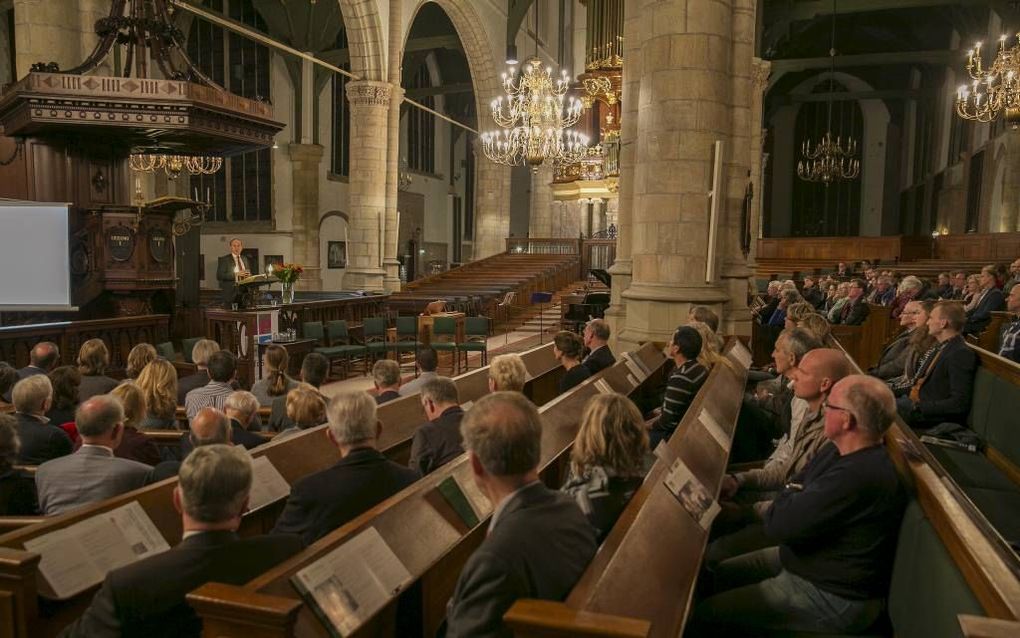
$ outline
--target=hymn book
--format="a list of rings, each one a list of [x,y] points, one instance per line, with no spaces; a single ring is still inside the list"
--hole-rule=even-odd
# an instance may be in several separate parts
[[[621,355],[621,357],[633,376],[637,379],[643,379],[648,376],[649,372],[643,365],[642,363],[633,357],[632,353],[626,352]]]
[[[413,581],[413,577],[374,527],[370,527],[293,576],[290,581],[335,638],[347,636],[366,621]]]
[[[249,508],[247,514],[272,503],[287,497],[290,493],[290,486],[268,458],[264,456],[252,458],[253,476],[252,485],[249,498]]]
[[[670,469],[664,481],[665,486],[674,496],[691,518],[707,531],[711,526],[713,520],[720,510],[719,505],[705,487],[693,474],[681,459],[676,459]]]
[[[594,386],[600,393],[605,394],[612,394],[614,391],[612,387],[603,379],[599,379],[594,382]]]
[[[735,359],[745,368],[749,368],[752,362],[752,357],[750,352],[743,343],[738,341],[731,351],[731,356]]]
[[[103,581],[108,572],[167,550],[169,546],[139,503],[135,501],[121,507],[95,516],[65,528],[25,541],[24,549],[41,555],[39,569],[44,578],[41,595],[60,600],[69,598]]]

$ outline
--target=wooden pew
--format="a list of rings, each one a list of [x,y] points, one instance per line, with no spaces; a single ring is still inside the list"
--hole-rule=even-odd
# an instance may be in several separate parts
[[[464,486],[474,481],[466,454],[312,545],[307,550],[241,587],[210,583],[189,595],[189,601],[203,618],[205,636],[250,635],[269,637],[327,635],[323,625],[290,584],[289,577],[370,527],[380,534],[413,577],[413,584],[391,598],[384,608],[362,619],[349,635],[364,636],[391,635],[433,636],[445,617],[445,607],[464,563],[483,539],[491,506],[474,528],[469,530],[435,495],[436,487],[451,476]],[[616,391],[634,395],[658,383],[665,358],[654,344],[648,344],[635,354],[649,374],[641,374],[636,387],[628,377],[632,373],[622,361],[540,408],[543,424],[541,474],[547,484],[558,489],[564,479],[563,466],[574,439],[583,405],[598,392],[596,384],[600,378]]]
[[[82,613],[90,601],[94,590],[89,590],[67,601],[46,604],[47,614],[40,614],[39,591],[38,554],[23,550],[25,542],[136,500],[171,547],[180,541],[182,533],[180,517],[173,508],[171,494],[178,479],[171,479],[69,512],[0,536],[0,599],[9,595],[13,600],[14,616],[12,622],[0,626],[0,636],[15,638],[35,638],[53,636]],[[326,442],[323,425],[264,445],[252,450],[252,457],[266,456],[289,484],[337,462],[340,457],[335,447]],[[378,447],[393,461],[407,464],[413,433],[425,419],[419,396],[408,396],[379,407],[379,419],[384,424]],[[545,403],[556,396],[557,383],[563,371],[552,354],[552,344],[546,344],[521,354],[530,377],[524,391],[537,404]],[[271,530],[285,502],[277,501],[245,516],[239,532],[243,537],[260,534]],[[455,378],[463,402],[476,400],[487,392],[488,367],[483,367]]]
[[[708,410],[732,442],[747,370],[735,355],[735,349],[751,354],[731,338],[725,349],[732,366],[716,365],[663,452],[565,602],[518,601],[504,617],[516,636],[538,637],[653,636],[679,636],[683,630],[709,534],[679,504],[663,483],[674,461],[680,458],[713,496],[717,498],[729,455],[700,422],[701,410]]]

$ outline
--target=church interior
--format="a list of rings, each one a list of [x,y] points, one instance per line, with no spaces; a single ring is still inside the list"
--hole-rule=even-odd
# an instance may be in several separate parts
[[[841,635],[994,638],[1020,636],[1020,72],[1020,3],[1012,0],[0,0],[0,617],[0,637],[99,636],[493,636],[518,638]]]

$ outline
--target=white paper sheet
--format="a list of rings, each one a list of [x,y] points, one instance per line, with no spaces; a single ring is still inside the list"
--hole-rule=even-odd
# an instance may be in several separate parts
[[[595,387],[601,394],[609,394],[614,392],[613,388],[603,379],[599,379],[594,382]]]
[[[702,483],[697,479],[681,459],[677,459],[673,464],[664,482],[667,488],[676,498],[686,512],[707,531],[710,527],[713,520],[720,510],[718,503],[714,500]]]
[[[738,342],[731,351],[732,356],[745,368],[749,368],[752,362],[752,356],[750,352],[742,343]]]
[[[731,445],[731,440],[716,420],[707,409],[702,409],[699,416],[699,420],[706,430],[716,441],[724,451],[729,452]]]
[[[252,459],[253,473],[253,478],[249,501],[249,512],[254,511],[271,503],[287,497],[290,493],[290,486],[271,462],[265,455]]]

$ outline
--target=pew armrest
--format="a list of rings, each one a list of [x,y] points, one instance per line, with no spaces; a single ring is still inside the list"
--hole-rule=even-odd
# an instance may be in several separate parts
[[[529,599],[522,599],[515,602],[503,617],[505,622],[517,638],[556,638],[579,637],[622,638],[646,638],[649,634],[651,625],[648,621],[631,618],[577,610],[567,607],[563,602]]]
[[[282,638],[293,636],[294,625],[303,603],[298,599],[268,595],[246,590],[239,586],[216,583],[207,583],[187,595],[187,601],[203,620],[203,636],[243,635],[262,638]]]
[[[958,617],[963,635],[967,638],[1012,638],[1020,634],[1020,622],[961,614]]]

